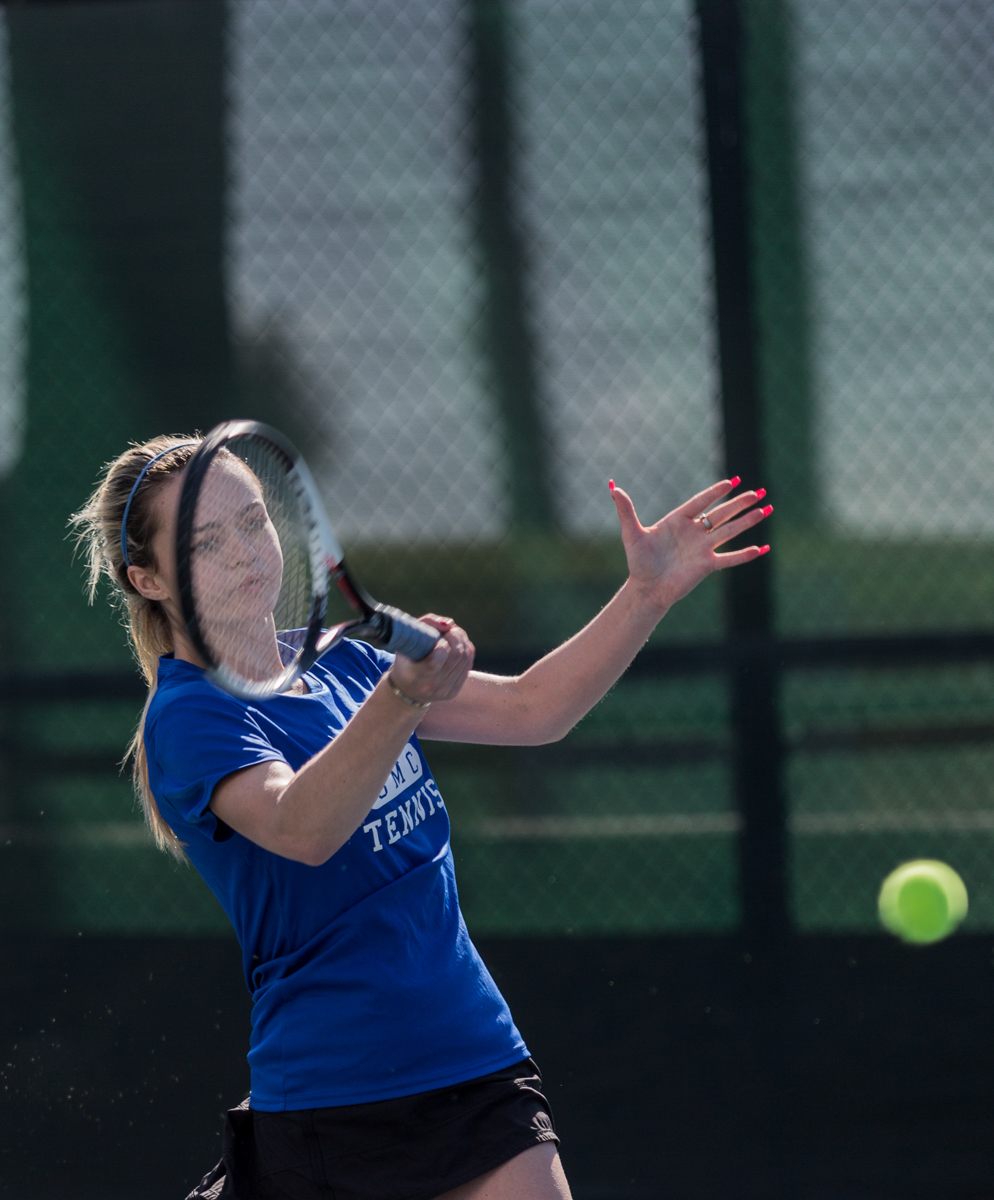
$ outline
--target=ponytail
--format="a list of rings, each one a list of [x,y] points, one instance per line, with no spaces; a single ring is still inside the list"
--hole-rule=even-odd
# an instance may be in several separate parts
[[[134,787],[157,847],[184,861],[186,857],[180,841],[162,817],[149,785],[147,758],[144,743],[145,719],[156,688],[158,658],[174,650],[171,626],[162,605],[139,594],[129,579],[122,549],[121,525],[128,499],[142,470],[148,470],[132,499],[127,522],[127,552],[131,565],[156,569],[151,543],[156,530],[153,500],[163,483],[186,466],[198,447],[188,438],[161,436],[142,444],[135,444],[106,467],[98,485],[84,507],[69,519],[79,547],[86,554],[88,582],[87,595],[92,603],[102,577],[110,580],[114,602],[123,613],[129,640],[149,691],[136,729],[123,762],[131,762]]]

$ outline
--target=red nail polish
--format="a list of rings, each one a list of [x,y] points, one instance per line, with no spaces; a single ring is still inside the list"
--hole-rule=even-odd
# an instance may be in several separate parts
[[[770,515],[774,511],[772,505],[767,505],[761,510],[763,517]]]
[[[609,489],[612,493],[615,489],[615,482],[612,478],[609,482]]]
[[[760,547],[759,550],[760,555],[764,555],[770,551],[771,545],[767,544]]]
[[[759,488],[756,493],[756,498],[761,499],[766,496],[767,493],[765,488]]]
[[[735,487],[739,485],[742,479],[738,476],[734,476],[730,481],[731,486]]]

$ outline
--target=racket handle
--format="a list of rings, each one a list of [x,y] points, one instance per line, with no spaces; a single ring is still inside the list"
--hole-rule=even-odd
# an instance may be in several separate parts
[[[361,635],[373,644],[389,652],[403,655],[415,661],[423,660],[433,650],[441,635],[436,629],[391,606],[383,605],[377,607],[374,620],[368,626],[376,629],[376,639],[365,632]]]

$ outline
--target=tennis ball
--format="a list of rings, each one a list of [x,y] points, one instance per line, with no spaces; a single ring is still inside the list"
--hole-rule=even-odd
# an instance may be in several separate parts
[[[884,880],[878,899],[878,908],[881,921],[887,929],[909,943],[926,944],[938,941],[950,934],[966,915],[968,907],[967,891],[959,874],[945,863],[935,860],[916,860],[901,865]]]

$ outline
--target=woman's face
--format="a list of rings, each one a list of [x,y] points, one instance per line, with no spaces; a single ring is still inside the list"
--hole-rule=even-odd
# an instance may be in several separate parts
[[[235,628],[270,617],[278,602],[283,572],[283,558],[277,532],[269,516],[257,477],[233,455],[214,458],[201,487],[193,524],[191,544],[191,577],[197,611],[205,634],[213,623],[222,628]]]
[[[238,459],[216,457],[201,488],[191,542],[191,572],[195,598],[205,636],[249,630],[270,617],[276,605],[282,580],[283,559],[277,532],[268,515],[257,478]],[[183,629],[175,557],[176,526],[183,475],[180,471],[160,486],[152,500],[156,531],[151,542],[156,568],[130,567],[129,578],[140,593],[162,603],[175,630]]]

